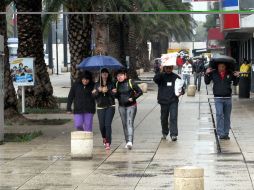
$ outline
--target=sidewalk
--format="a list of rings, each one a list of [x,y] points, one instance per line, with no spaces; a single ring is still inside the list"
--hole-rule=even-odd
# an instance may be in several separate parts
[[[103,147],[98,125],[97,114],[94,118],[94,151],[92,160],[72,160],[70,156],[70,132],[74,130],[72,122],[61,126],[25,126],[39,128],[43,131],[43,135],[27,143],[7,143],[0,146],[0,190],[19,189],[26,190],[30,189],[65,190],[114,189],[118,190],[125,189],[134,189],[143,190],[152,189],[161,190],[168,189],[173,190],[173,171],[175,167],[189,165],[202,166],[205,171],[205,190],[253,190],[252,182],[254,175],[254,141],[252,137],[254,130],[253,126],[254,120],[254,99],[241,100],[234,96],[234,101],[232,117],[232,130],[230,141],[220,141],[222,153],[218,153],[210,110],[207,98],[212,97],[209,87],[209,95],[206,95],[206,90],[203,84],[201,91],[197,93],[195,97],[189,97],[185,95],[181,98],[179,106],[179,136],[177,142],[173,142],[169,139],[161,141],[160,108],[156,101],[157,89],[150,90],[139,99],[137,116],[135,122],[135,131],[134,146],[131,151],[124,149],[124,137],[120,118],[117,111],[113,123],[113,136],[112,149],[107,153]],[[28,114],[29,118],[71,118],[70,115],[62,114],[36,115]],[[61,82],[58,93],[63,95],[65,87],[61,89],[61,85],[65,86],[68,82],[64,81],[64,75],[57,77]],[[55,85],[60,84],[55,81]],[[214,106],[212,102],[213,111]]]

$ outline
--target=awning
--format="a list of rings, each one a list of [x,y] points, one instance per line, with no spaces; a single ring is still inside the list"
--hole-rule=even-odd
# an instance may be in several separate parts
[[[207,36],[208,41],[211,40],[217,40],[221,41],[219,40],[224,40],[224,35],[220,30],[220,28],[210,28],[208,31],[208,38]]]
[[[225,33],[225,39],[228,40],[238,40],[236,41],[241,40],[246,40],[252,37],[252,33],[242,32],[227,32],[229,33]]]

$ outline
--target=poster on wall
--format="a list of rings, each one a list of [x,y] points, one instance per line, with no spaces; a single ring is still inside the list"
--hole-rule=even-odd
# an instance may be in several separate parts
[[[34,84],[34,59],[32,58],[17,58],[10,62],[10,68],[12,80],[14,85],[17,86],[33,86]]]

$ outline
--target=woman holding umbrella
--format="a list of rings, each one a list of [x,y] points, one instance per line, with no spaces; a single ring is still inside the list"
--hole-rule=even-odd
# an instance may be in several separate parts
[[[112,82],[111,77],[108,70],[104,67],[100,72],[100,78],[99,82],[96,83],[95,86],[94,90],[92,92],[96,100],[97,104],[97,113],[99,121],[100,129],[103,140],[103,144],[104,144],[106,150],[110,150],[112,131],[111,126],[112,122],[115,112],[115,105],[114,94],[113,96],[112,90],[114,86]]]
[[[233,63],[234,65],[234,61],[232,62],[232,58],[227,56],[222,56],[212,59],[211,61],[211,65],[213,68],[209,67],[206,71],[205,76],[205,83],[209,85],[212,80],[213,82],[213,90],[216,112],[216,119],[217,133],[220,139],[228,140],[230,139],[229,135],[229,131],[231,127],[230,121],[232,106],[232,97],[231,99],[232,93],[231,85],[233,81],[233,85],[237,85],[238,81],[237,77],[239,77],[239,72],[235,71],[233,72],[231,68],[229,67],[234,68]]]

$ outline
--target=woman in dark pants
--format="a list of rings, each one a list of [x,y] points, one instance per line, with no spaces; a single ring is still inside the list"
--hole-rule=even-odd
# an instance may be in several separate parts
[[[92,91],[94,88],[94,83],[92,80],[92,75],[90,72],[86,71],[87,72],[81,73],[80,79],[75,82],[72,86],[69,93],[68,97],[67,108],[67,113],[71,113],[72,111],[71,106],[74,100],[74,125],[77,130],[82,131],[87,131],[92,132],[93,118],[93,116],[95,112],[95,101],[93,96],[92,95]]]
[[[113,92],[112,94],[113,84],[108,70],[104,68],[104,69],[101,70],[101,76],[100,81],[95,84],[95,88],[93,91],[93,95],[95,96],[97,104],[97,113],[99,121],[100,129],[103,140],[104,145],[106,149],[107,150],[111,149],[110,148],[112,136],[112,128],[111,126],[112,122],[115,112],[115,102]]]

